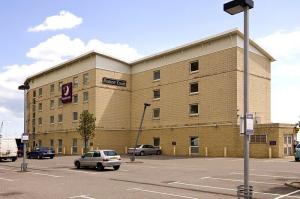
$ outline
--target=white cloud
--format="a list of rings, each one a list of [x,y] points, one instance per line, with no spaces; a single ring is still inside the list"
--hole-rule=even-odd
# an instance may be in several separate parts
[[[14,133],[17,137],[23,130],[23,92],[18,90],[18,86],[24,82],[25,78],[48,68],[73,57],[81,54],[90,50],[96,50],[105,54],[127,61],[131,61],[139,58],[142,56],[133,48],[126,44],[115,43],[106,43],[97,39],[93,39],[87,42],[86,43],[78,38],[70,38],[69,36],[62,34],[53,36],[30,49],[26,54],[27,57],[31,58],[35,61],[30,64],[16,64],[3,67],[0,71],[0,122],[3,120],[11,121],[6,128],[6,135],[12,136]]]
[[[272,95],[271,101],[272,109],[271,111],[272,115],[272,121],[275,122],[296,123],[300,118],[300,105],[299,107],[300,93],[298,91],[300,87],[300,83],[298,80],[300,77],[300,63],[298,57],[300,57],[300,29],[296,29],[292,31],[281,30],[266,36],[262,38],[257,39],[257,42],[264,48],[274,56],[277,61],[272,64],[272,91],[271,89]]]
[[[42,23],[34,27],[29,28],[28,31],[33,32],[37,32],[51,30],[70,29],[75,27],[81,24],[83,20],[81,19],[83,18],[78,17],[71,13],[67,11],[61,10],[58,15],[51,16],[46,18]]]

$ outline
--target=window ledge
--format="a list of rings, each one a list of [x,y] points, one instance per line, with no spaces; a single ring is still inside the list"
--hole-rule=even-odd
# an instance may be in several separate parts
[[[73,120],[72,123],[78,123],[78,120]]]
[[[193,92],[189,94],[190,96],[197,95],[200,93],[198,92]]]
[[[153,82],[159,82],[161,80],[159,79],[155,79],[157,80],[153,80]]]
[[[83,101],[83,103],[88,103],[88,99],[87,101]]]
[[[190,117],[198,117],[200,115],[197,113],[193,114],[189,114]]]
[[[159,101],[161,99],[159,98],[154,98],[153,101]]]
[[[199,72],[199,70],[195,71],[190,71],[190,74],[194,74]]]
[[[159,116],[158,118],[153,118],[153,120],[160,120]]]

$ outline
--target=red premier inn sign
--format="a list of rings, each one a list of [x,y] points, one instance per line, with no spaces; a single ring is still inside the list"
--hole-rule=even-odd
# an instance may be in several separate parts
[[[72,84],[71,82],[63,85],[62,86],[62,93],[61,97],[62,103],[68,103],[72,102]]]

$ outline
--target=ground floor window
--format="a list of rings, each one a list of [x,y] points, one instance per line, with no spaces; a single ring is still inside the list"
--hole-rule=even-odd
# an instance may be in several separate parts
[[[267,135],[251,135],[250,140],[251,143],[262,144],[268,143],[267,142]]]
[[[42,140],[38,140],[38,146],[41,147],[42,147]]]
[[[58,153],[62,153],[62,143],[63,145],[62,139],[58,139]]]
[[[197,136],[192,136],[194,137],[190,137],[190,150],[191,154],[198,154],[199,152],[199,137]]]
[[[72,142],[72,151],[74,154],[78,153],[77,140],[75,137]]]
[[[50,146],[53,150],[54,148],[54,140],[52,138],[50,141]]]
[[[160,147],[160,138],[158,137],[154,137],[153,140],[153,145],[158,147],[159,145]]]
[[[284,155],[289,156],[293,154],[293,146],[292,137],[294,136],[290,135],[284,135]]]

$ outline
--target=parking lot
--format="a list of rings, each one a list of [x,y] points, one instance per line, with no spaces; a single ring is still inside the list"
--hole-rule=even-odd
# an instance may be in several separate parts
[[[38,160],[28,160],[28,172],[20,172],[20,166],[22,159],[19,159],[15,162],[0,162],[0,198],[37,198],[41,199],[60,198],[84,198],[88,199],[105,198],[120,198],[124,199],[143,198],[149,199],[160,198],[183,198],[187,199],[208,198],[236,198],[236,186],[243,184],[243,158],[175,158],[163,156],[156,156],[138,157],[135,163],[130,163],[128,157],[122,157],[122,164],[120,170],[116,171],[108,169],[101,171],[97,171],[93,169],[74,169],[73,162],[76,156],[67,156],[65,157],[56,157],[52,160],[48,159]],[[300,198],[300,190],[285,186],[284,183],[288,181],[300,181],[300,163],[295,161],[291,158],[283,159],[251,159],[250,164],[250,183],[254,188],[254,198]]]

